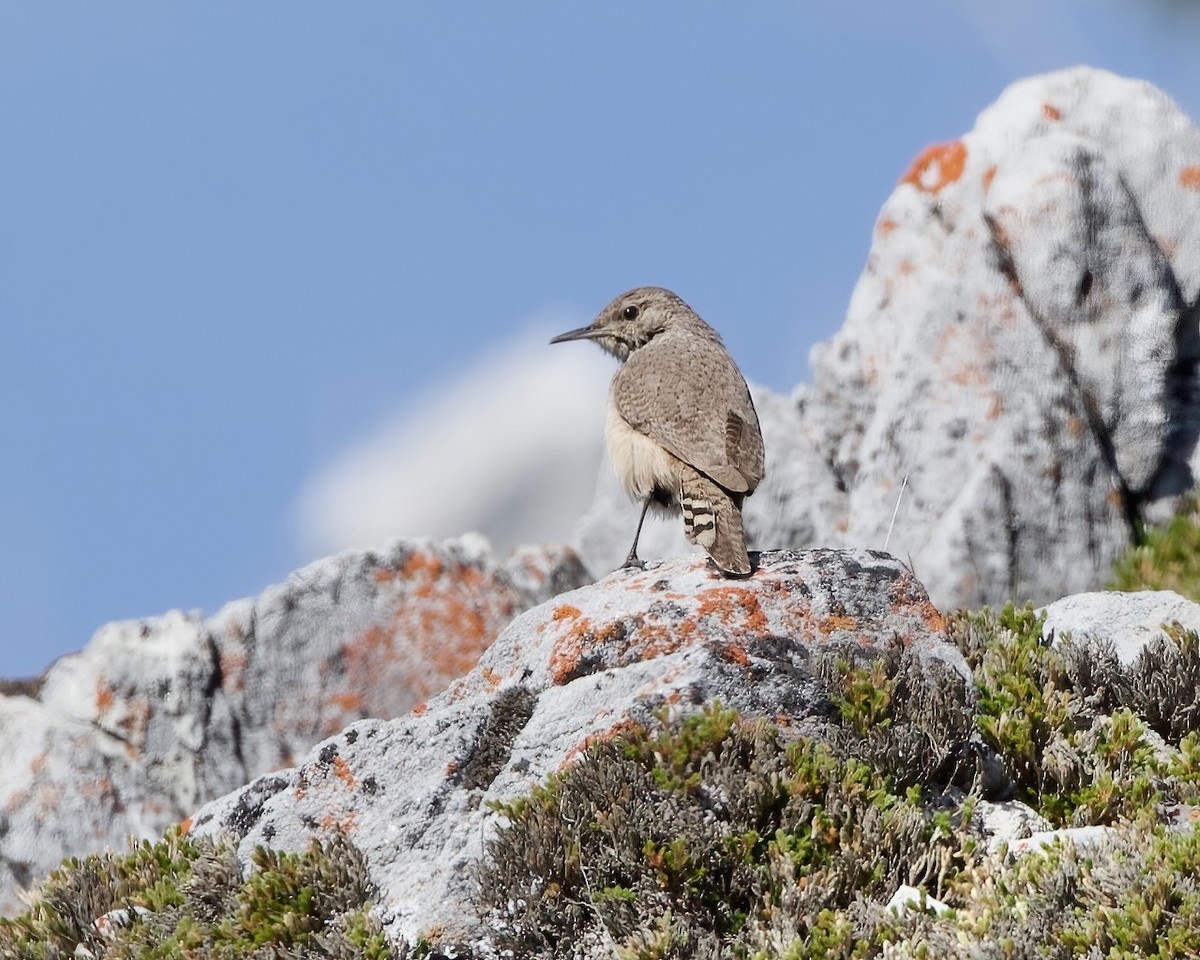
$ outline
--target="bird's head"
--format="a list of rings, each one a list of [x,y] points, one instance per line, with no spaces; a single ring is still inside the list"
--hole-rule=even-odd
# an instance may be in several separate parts
[[[623,362],[634,351],[644,346],[656,337],[675,328],[686,326],[716,337],[715,333],[674,292],[658,287],[641,287],[626,292],[612,300],[589,325],[554,337],[551,343],[586,339],[591,340]]]

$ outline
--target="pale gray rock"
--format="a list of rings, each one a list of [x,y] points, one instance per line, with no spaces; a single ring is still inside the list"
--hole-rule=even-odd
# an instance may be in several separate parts
[[[404,719],[362,721],[312,749],[297,768],[263,778],[199,810],[190,823],[198,834],[233,833],[246,859],[257,845],[304,850],[311,839],[341,828],[363,852],[380,891],[381,915],[392,938],[466,944],[487,934],[478,917],[472,870],[499,821],[492,804],[524,795],[596,739],[614,737],[632,721],[649,722],[661,707],[688,713],[716,699],[750,717],[767,717],[787,730],[819,737],[830,731],[831,702],[811,663],[816,654],[833,650],[866,657],[899,639],[922,663],[927,681],[971,706],[973,690],[967,665],[946,634],[944,621],[906,567],[885,554],[861,550],[763,553],[758,571],[748,581],[726,581],[702,558],[652,562],[643,571],[618,571],[598,583],[561,596],[516,618],[465,677]]]
[[[154,838],[203,803],[269,771],[290,765],[316,742],[366,716],[401,716],[467,671],[515,613],[588,579],[574,551],[562,547],[529,548],[499,563],[481,537],[469,536],[449,542],[396,541],[380,551],[352,551],[312,564],[256,598],[231,603],[210,618],[181,613],[105,626],[84,650],[61,659],[24,695],[0,696],[0,739],[7,747],[6,762],[0,766],[0,911],[14,911],[17,890],[56,866],[62,858],[110,847],[123,848],[128,837]]]
[[[1132,543],[1136,519],[1165,520],[1195,483],[1196,441],[1200,423],[1200,129],[1154,87],[1085,67],[1027,79],[1011,86],[961,139],[929,148],[917,159],[880,211],[867,261],[840,332],[812,352],[813,381],[788,400],[755,390],[767,455],[767,479],[746,505],[748,534],[758,547],[838,546],[882,548],[909,559],[939,606],[972,608],[1018,598],[1042,602],[1105,584],[1114,559]],[[612,507],[619,494],[603,479],[596,504],[576,530],[583,558],[596,572],[612,569],[632,521]],[[648,539],[644,557],[677,552],[679,543]]]
[[[1007,846],[1009,855],[1017,857],[1032,853],[1043,854],[1062,846],[1071,846],[1080,851],[1084,851],[1116,838],[1120,832],[1114,827],[1098,825],[1090,825],[1081,827],[1065,828],[1036,833],[1026,838],[1015,840]]]
[[[1140,591],[1136,592],[1093,592],[1067,596],[1045,607],[1044,635],[1059,637],[1068,635],[1079,644],[1096,644],[1113,650],[1122,666],[1129,667],[1152,641],[1165,635],[1163,624],[1177,623],[1185,629],[1200,632],[1200,605],[1187,599],[1172,591]]]
[[[1200,131],[1154,87],[1083,67],[1025,80],[1008,89],[961,140],[928,150],[881,209],[872,248],[842,332],[813,352],[814,384],[805,396],[806,417],[821,426],[822,447],[848,492],[845,543],[877,543],[884,537],[904,477],[909,479],[889,549],[910,558],[937,603],[972,607],[1013,598],[1048,599],[1104,584],[1114,559],[1132,542],[1132,521],[1153,502],[1191,489],[1195,429],[1196,299],[1200,273],[1200,192],[1191,185]]]
[[[988,853],[995,853],[1016,841],[1025,839],[1036,833],[1043,833],[1054,830],[1052,824],[1025,803],[1013,800],[998,802],[981,800],[976,803],[975,813],[976,823],[985,837]]]

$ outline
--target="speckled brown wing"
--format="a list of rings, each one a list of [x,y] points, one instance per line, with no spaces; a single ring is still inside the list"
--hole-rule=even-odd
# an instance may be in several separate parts
[[[757,487],[764,474],[762,439],[758,419],[746,383],[736,365],[719,342],[684,331],[662,335],[632,354],[614,377],[612,395],[618,412],[632,427],[687,464],[731,492],[749,494]]]

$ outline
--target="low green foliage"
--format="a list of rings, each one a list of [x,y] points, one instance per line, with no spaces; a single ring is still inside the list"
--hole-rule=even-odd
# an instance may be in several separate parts
[[[1194,494],[1188,500],[1179,514],[1163,527],[1148,528],[1143,531],[1141,544],[1130,549],[1115,565],[1112,585],[1113,589],[1129,591],[1136,590],[1173,590],[1193,600],[1200,601],[1200,502]]]
[[[631,731],[614,741],[594,745],[580,761],[521,802],[500,808],[509,824],[492,843],[481,881],[500,945],[520,956],[569,956],[577,943],[607,943],[618,956],[635,958],[735,955],[761,950],[778,922],[789,926],[788,940],[832,956],[860,956],[851,923],[838,911],[862,899],[885,900],[900,882],[918,882],[939,890],[961,865],[962,822],[916,788],[897,792],[886,775],[859,759],[835,756],[829,748],[803,739],[787,739],[767,723],[746,721],[717,705],[679,721]],[[863,949],[883,942],[867,936]]]
[[[1196,784],[1171,776],[1172,770],[1151,744],[1150,722],[1176,739],[1196,724],[1200,689],[1187,686],[1198,645],[1194,634],[1177,633],[1149,646],[1129,668],[1122,668],[1112,652],[1077,646],[1065,637],[1055,644],[1043,636],[1043,620],[1029,607],[1008,606],[998,613],[960,614],[951,620],[951,633],[973,669],[979,699],[978,728],[985,742],[1001,756],[1017,796],[1056,825],[1107,824],[1159,816],[1162,806],[1197,799]],[[1165,701],[1161,692],[1168,687],[1176,694]]]
[[[0,956],[47,960],[74,957],[78,946],[105,960],[129,958],[196,960],[203,958],[268,958],[298,956],[383,960],[397,956],[370,913],[372,891],[360,853],[341,835],[299,854],[257,850],[254,859],[256,869],[244,881],[232,847],[205,839],[195,840],[173,833],[154,845],[145,841],[124,855],[110,853],[67,862],[45,880],[35,892],[30,911],[12,920],[0,920]],[[119,909],[129,923],[111,923],[108,933],[100,932],[93,921]]]
[[[974,720],[966,681],[954,668],[919,653],[898,640],[863,651],[849,646],[817,654],[810,663],[813,671],[826,688],[834,710],[836,724],[824,735],[836,753],[855,756],[885,772],[898,789],[917,784],[960,782],[970,784],[976,771]]]
[[[1122,828],[1101,846],[1084,851],[1067,846],[1007,863],[985,860],[956,877],[950,899],[960,898],[967,907],[953,919],[931,924],[925,935],[933,956],[994,956],[1042,958],[1111,957],[1194,958],[1200,954],[1200,829],[1177,831],[1158,826]]]

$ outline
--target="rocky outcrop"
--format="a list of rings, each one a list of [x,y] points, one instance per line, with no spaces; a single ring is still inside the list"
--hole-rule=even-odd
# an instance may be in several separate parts
[[[0,696],[0,740],[8,749],[0,774],[0,905],[13,909],[15,889],[52,869],[64,857],[110,846],[123,847],[128,836],[154,838],[202,804],[268,771],[291,765],[315,743],[360,718],[401,716],[466,672],[516,613],[584,581],[584,572],[574,552],[560,547],[518,551],[502,566],[479,537],[447,542],[398,541],[379,552],[351,551],[307,567],[257,598],[231,603],[209,619],[179,613],[103,627],[85,650],[59,660],[27,695]]]
[[[817,664],[825,657],[872,658],[900,645],[924,676],[913,698],[927,704],[955,701],[968,714],[973,696],[968,667],[948,638],[945,623],[909,570],[885,554],[864,551],[763,554],[757,574],[743,582],[724,581],[705,561],[676,559],[652,564],[643,571],[620,571],[596,584],[562,595],[514,620],[466,677],[404,719],[359,722],[311,750],[297,768],[264,777],[199,811],[190,823],[194,832],[235,834],[247,858],[257,844],[304,850],[312,839],[342,829],[367,858],[391,936],[466,943],[482,935],[471,871],[499,818],[492,804],[521,796],[597,739],[612,737],[634,722],[649,722],[660,709],[690,711],[716,699],[750,717],[766,717],[791,732],[819,738],[829,733],[835,710]],[[949,755],[964,744],[944,741],[936,746]]]
[[[1166,97],[1150,85],[1085,67],[1024,80],[1008,89],[961,139],[929,148],[916,160],[879,213],[865,270],[856,287],[842,331],[812,352],[813,381],[787,403],[763,390],[754,392],[767,440],[767,480],[745,507],[749,539],[758,548],[814,546],[878,547],[909,558],[938,605],[972,607],[1026,598],[1041,602],[1106,583],[1113,560],[1132,542],[1138,518],[1163,519],[1195,484],[1200,305],[1200,130]],[[626,550],[635,522],[607,478],[577,534],[585,561],[596,570],[612,569]],[[671,531],[653,531],[643,555],[680,546]]]

